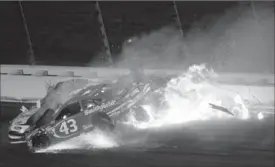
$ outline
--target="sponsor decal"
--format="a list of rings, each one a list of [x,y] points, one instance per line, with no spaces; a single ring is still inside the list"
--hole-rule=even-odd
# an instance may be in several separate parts
[[[139,89],[135,88],[131,94],[131,96],[134,96],[139,93]]]
[[[75,119],[68,119],[70,120],[66,120],[59,123],[53,128],[51,133],[52,133],[54,137],[59,138],[67,138],[75,134],[79,129],[78,125],[77,124]]]
[[[85,130],[93,127],[93,125],[91,124],[89,125],[83,125],[83,129]]]
[[[87,110],[84,112],[86,116],[87,115],[97,111],[101,111],[105,109],[114,105],[115,105],[115,100],[111,100],[113,101],[110,101],[99,106],[96,106],[89,110]]]

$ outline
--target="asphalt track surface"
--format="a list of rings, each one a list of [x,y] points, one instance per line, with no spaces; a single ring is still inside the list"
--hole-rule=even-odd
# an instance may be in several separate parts
[[[147,137],[145,142],[141,145],[137,146],[103,150],[97,150],[75,151],[59,153],[44,153],[34,154],[29,152],[24,144],[18,145],[9,145],[7,138],[7,133],[8,121],[12,119],[18,112],[20,104],[14,105],[6,103],[1,103],[1,119],[0,130],[1,134],[0,153],[0,167],[27,167],[31,166],[48,167],[82,167],[106,166],[110,167],[114,166],[119,167],[126,166],[124,167],[167,166],[171,167],[175,166],[184,167],[182,166],[192,167],[220,167],[224,166],[229,167],[274,167],[274,118],[269,118],[259,121],[214,121],[202,123],[193,123],[185,127],[179,126],[146,133]]]

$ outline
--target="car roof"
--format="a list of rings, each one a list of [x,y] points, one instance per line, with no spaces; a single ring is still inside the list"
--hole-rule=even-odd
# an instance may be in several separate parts
[[[106,81],[99,84],[86,86],[79,91],[76,94],[72,95],[73,96],[62,105],[64,106],[76,101],[89,100],[93,97],[94,97],[94,94],[92,93],[86,93],[87,91],[97,89],[95,88],[105,87],[103,86],[111,87],[112,85],[112,81]],[[161,79],[167,78],[163,76],[149,75],[151,79],[154,79],[152,80],[163,78]],[[171,78],[171,76],[168,77]]]
[[[74,95],[68,100],[63,104],[66,105],[73,102],[78,101],[87,100],[91,99],[94,95],[94,91],[92,94],[92,89],[93,90],[97,88],[109,86],[111,86],[111,84],[109,83],[100,83],[102,84],[95,85],[91,85],[86,87],[82,89]],[[87,92],[90,91],[91,91],[91,92]]]

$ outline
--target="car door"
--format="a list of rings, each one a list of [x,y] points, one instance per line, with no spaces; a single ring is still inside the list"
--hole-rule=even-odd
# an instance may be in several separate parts
[[[66,139],[74,137],[80,134],[83,130],[83,123],[84,125],[86,121],[84,116],[82,110],[80,103],[77,101],[76,101],[69,104],[61,110],[55,120],[55,121],[52,131],[53,129],[53,137],[60,139]]]

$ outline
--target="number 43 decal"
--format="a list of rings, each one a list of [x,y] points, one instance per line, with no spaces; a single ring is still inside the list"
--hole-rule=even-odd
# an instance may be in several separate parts
[[[73,119],[69,119],[69,120],[62,122],[60,127],[59,131],[66,134],[67,135],[71,133],[75,132],[79,129],[78,128],[76,124],[76,121]]]

